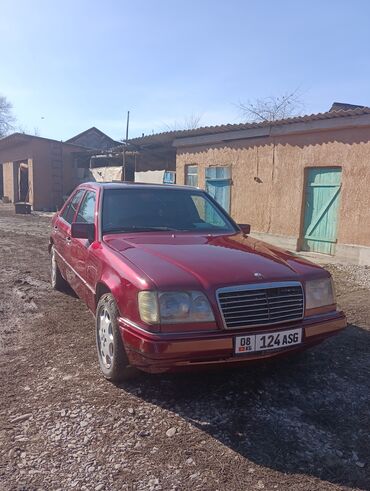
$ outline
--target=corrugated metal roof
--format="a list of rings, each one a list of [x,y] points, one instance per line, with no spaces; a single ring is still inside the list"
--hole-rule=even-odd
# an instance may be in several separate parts
[[[178,138],[182,138],[235,131],[247,129],[281,126],[295,123],[310,122],[329,119],[340,118],[344,118],[365,115],[370,115],[370,107],[363,107],[354,109],[333,111],[333,110],[322,113],[301,116],[273,121],[266,121],[258,123],[246,123],[230,124],[202,127],[189,130],[178,130],[153,134],[131,139],[130,143],[143,145],[148,144],[158,144],[172,141]]]
[[[359,109],[364,109],[368,106],[349,104],[351,103],[334,102],[329,110],[330,111],[348,110]]]

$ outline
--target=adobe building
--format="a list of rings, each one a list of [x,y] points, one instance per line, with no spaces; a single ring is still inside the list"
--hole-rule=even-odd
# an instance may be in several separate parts
[[[34,211],[55,210],[60,207],[67,195],[81,182],[121,180],[123,175],[125,181],[163,182],[164,176],[169,174],[173,177],[176,167],[176,154],[172,138],[166,139],[159,138],[158,141],[140,144],[138,139],[134,139],[127,145],[117,142],[97,128],[93,127],[64,142],[20,133],[15,133],[0,140],[0,198],[13,203],[20,202],[30,203]]]
[[[141,160],[147,155],[151,169],[176,170],[176,183],[199,187],[208,191],[231,215],[239,223],[250,223],[253,236],[289,250],[314,252],[333,256],[357,264],[370,264],[370,108],[335,102],[328,112],[270,122],[247,124],[233,124],[148,135],[129,140],[130,149],[136,149]]]
[[[225,125],[173,133],[173,138],[176,151],[176,179],[178,184],[188,184],[198,186],[210,192],[238,223],[250,223],[252,230],[252,235],[291,250],[316,252],[333,255],[339,259],[344,258],[356,264],[370,264],[370,108],[345,105],[335,103],[329,112],[271,122]]]
[[[64,199],[74,188],[78,184],[87,178],[89,165],[90,152],[104,149],[119,144],[97,129],[93,127],[65,142],[19,133],[15,133],[4,138],[0,139],[0,196],[13,203],[18,202],[29,202],[34,210],[55,210],[63,203]],[[80,166],[82,155],[88,155],[87,161],[82,159],[82,165]]]

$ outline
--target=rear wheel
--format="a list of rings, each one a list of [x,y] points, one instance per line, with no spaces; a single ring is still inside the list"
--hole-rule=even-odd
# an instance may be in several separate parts
[[[133,377],[137,374],[137,370],[130,366],[122,341],[118,325],[118,320],[119,312],[114,298],[112,294],[104,294],[99,300],[96,311],[96,342],[100,367],[104,377],[113,382],[119,382]]]
[[[59,291],[65,291],[68,285],[68,284],[61,274],[61,273],[57,264],[56,260],[56,256],[55,247],[53,246],[52,245],[50,253],[51,267],[51,284],[53,289]]]

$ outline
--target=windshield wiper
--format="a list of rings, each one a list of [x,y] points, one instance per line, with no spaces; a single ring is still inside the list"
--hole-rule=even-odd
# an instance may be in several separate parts
[[[178,231],[178,229],[172,228],[171,227],[159,226],[156,227],[152,226],[148,227],[143,227],[132,226],[128,227],[118,227],[110,229],[108,229],[103,231],[104,234],[112,233],[116,233],[137,232],[141,232],[160,231]]]

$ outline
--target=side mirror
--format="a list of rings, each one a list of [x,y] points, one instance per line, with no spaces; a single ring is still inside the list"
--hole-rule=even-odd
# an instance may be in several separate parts
[[[250,234],[251,228],[250,224],[238,224],[238,225],[240,229],[243,233],[245,235],[246,235]]]
[[[72,223],[71,228],[71,237],[73,238],[86,239],[91,243],[95,240],[95,226],[94,224],[84,223]]]

